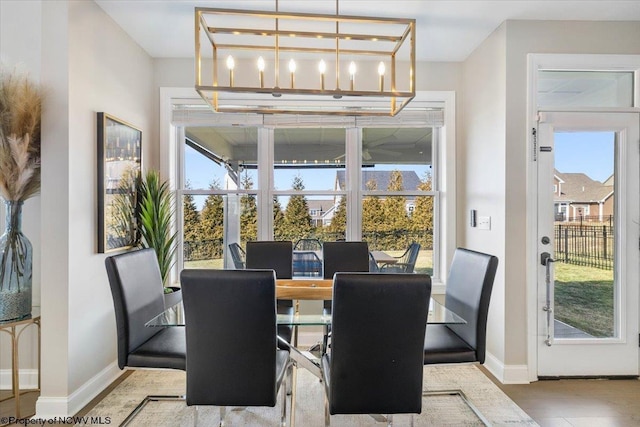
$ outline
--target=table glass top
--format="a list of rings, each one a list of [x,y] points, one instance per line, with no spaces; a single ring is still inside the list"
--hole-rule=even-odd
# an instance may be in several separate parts
[[[318,326],[331,325],[331,316],[320,314],[277,314],[277,325],[306,326]],[[429,312],[427,320],[427,324],[465,324],[465,320],[435,300],[431,298]],[[179,303],[174,306],[167,309],[146,323],[145,326],[150,327],[184,326],[184,317],[182,303]]]

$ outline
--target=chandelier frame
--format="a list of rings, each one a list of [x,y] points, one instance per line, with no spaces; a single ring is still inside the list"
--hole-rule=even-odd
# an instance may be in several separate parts
[[[343,15],[338,14],[336,1],[336,15],[322,14],[195,7],[195,90],[215,112],[252,112],[266,114],[310,114],[364,116],[395,116],[415,97],[416,19]],[[290,74],[290,81],[281,78],[281,52],[303,54],[309,56],[316,54],[326,57],[332,55],[335,62],[335,89],[326,88],[323,69],[320,88],[294,87],[294,70]],[[274,83],[272,87],[265,87],[262,69],[257,85],[235,84],[233,72],[234,62],[227,57],[230,78],[221,79],[220,73],[226,58],[221,58],[220,51],[231,52],[249,51],[260,52],[273,55]],[[344,57],[383,57],[390,65],[390,89],[385,89],[384,64],[380,73],[378,90],[356,89],[354,84],[355,64],[350,65],[350,79],[345,90],[340,87],[341,67],[345,62]],[[230,16],[274,21],[271,28],[226,27],[209,25],[208,19],[219,19]],[[308,22],[335,22],[335,31],[314,31],[282,29],[279,24],[296,20],[301,28]],[[408,76],[403,82],[409,90],[397,90],[398,55],[401,50],[407,56]],[[202,56],[202,32],[211,43],[211,74],[204,85],[203,64],[207,59]],[[242,36],[260,39],[262,35],[274,40],[273,44],[255,43],[223,43],[215,40],[222,35],[228,38]],[[355,24],[371,28],[389,26],[378,34],[349,31],[341,33],[340,24]],[[274,96],[256,105],[250,102],[236,100],[248,97],[240,94],[253,94],[257,97],[267,95]],[[334,41],[333,47],[309,47],[309,39],[322,39]],[[377,48],[343,48],[340,44],[359,40]],[[226,103],[222,102],[221,93],[231,94]],[[369,106],[365,99],[371,100],[376,107]],[[281,39],[286,37],[289,44],[282,44]],[[282,99],[289,102],[278,102]]]

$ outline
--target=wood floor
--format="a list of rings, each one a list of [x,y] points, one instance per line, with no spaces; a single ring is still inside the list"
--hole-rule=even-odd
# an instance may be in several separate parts
[[[640,380],[603,380],[595,379],[573,380],[547,380],[525,385],[500,385],[491,374],[487,374],[506,394],[539,424],[544,427],[640,427]],[[22,398],[22,411],[27,414],[34,412],[37,393],[30,393]],[[77,415],[83,416],[114,387],[125,378],[122,377],[97,397]],[[13,400],[8,400],[0,403],[0,417],[10,415],[13,411]],[[8,394],[4,391],[0,393],[0,397]]]
[[[498,383],[491,374],[487,374],[504,392],[542,427],[635,427],[640,426],[640,379],[577,379],[545,380],[523,385],[505,385]]]

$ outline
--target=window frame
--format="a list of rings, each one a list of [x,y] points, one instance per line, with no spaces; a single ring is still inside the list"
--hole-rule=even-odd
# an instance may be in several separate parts
[[[433,164],[439,164],[432,177],[433,185],[439,192],[434,203],[437,207],[434,217],[434,274],[432,278],[432,293],[443,294],[445,290],[444,277],[439,277],[439,271],[444,276],[450,264],[456,245],[456,152],[455,145],[456,131],[455,124],[456,99],[454,91],[419,91],[411,104],[414,107],[438,107],[443,109],[443,124],[436,133],[441,141],[433,158]],[[253,114],[233,114],[229,115],[215,114],[214,123],[210,123],[212,113],[208,111],[201,115],[197,113],[176,117],[173,111],[185,105],[203,104],[192,88],[160,87],[160,171],[163,178],[167,179],[177,196],[183,194],[178,186],[180,175],[178,167],[180,163],[179,142],[185,135],[179,131],[181,127],[199,125],[240,125],[245,122],[252,127],[266,125],[258,131],[267,132],[268,126],[267,122],[268,118]],[[359,206],[362,195],[359,180],[360,169],[351,168],[354,175],[349,186],[352,196],[348,197],[347,240],[359,240],[361,231]],[[265,203],[259,203],[258,208],[259,221],[258,230],[258,238],[264,240],[270,239],[265,230],[273,230],[272,215],[262,215],[261,208]],[[257,195],[259,200],[264,200],[265,192],[272,188],[273,177],[272,170],[262,170],[264,177],[259,176],[259,189]],[[259,153],[273,161],[273,137],[268,144],[259,144]],[[347,154],[359,159],[361,155],[361,145],[354,143],[347,143]],[[172,272],[171,279],[177,282],[179,269],[183,261],[180,252],[178,262]],[[182,217],[179,211],[176,225],[181,227]],[[351,132],[347,132],[347,139],[353,138],[356,128]],[[242,193],[242,189],[233,192]],[[309,191],[315,195],[318,191]],[[262,184],[267,181],[268,187]],[[348,122],[348,118],[342,120]]]

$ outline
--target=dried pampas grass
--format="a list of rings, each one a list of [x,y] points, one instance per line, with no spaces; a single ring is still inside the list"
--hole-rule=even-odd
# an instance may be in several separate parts
[[[41,90],[25,76],[10,74],[0,69],[0,194],[5,200],[22,201],[36,194],[40,189],[40,160],[41,156],[40,131],[42,100]]]

